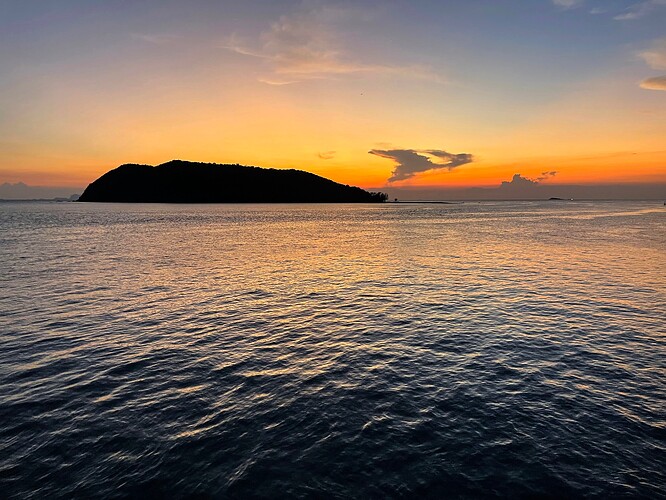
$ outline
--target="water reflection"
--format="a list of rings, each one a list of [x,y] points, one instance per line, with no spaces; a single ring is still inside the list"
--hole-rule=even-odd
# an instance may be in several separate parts
[[[0,444],[0,482],[9,497],[146,495],[285,496],[517,495],[607,495],[658,496],[665,481],[663,438],[665,289],[664,274],[665,212],[645,203],[493,203],[456,205],[312,206],[220,206],[7,204],[0,207],[0,309]]]

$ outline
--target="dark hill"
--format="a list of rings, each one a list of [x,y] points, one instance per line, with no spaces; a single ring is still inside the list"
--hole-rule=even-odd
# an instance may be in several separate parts
[[[84,202],[152,202],[175,203],[245,203],[348,202],[384,202],[388,196],[381,193],[371,193],[359,188],[341,184],[305,171],[270,169],[237,165],[227,165],[174,160],[157,166],[126,164],[108,172],[90,184],[78,200]]]

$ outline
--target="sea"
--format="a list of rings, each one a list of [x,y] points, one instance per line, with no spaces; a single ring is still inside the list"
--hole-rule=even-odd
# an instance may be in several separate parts
[[[10,202],[0,204],[0,497],[4,499],[109,498],[666,498],[666,208],[661,201],[533,201],[522,202],[248,205],[201,205]]]

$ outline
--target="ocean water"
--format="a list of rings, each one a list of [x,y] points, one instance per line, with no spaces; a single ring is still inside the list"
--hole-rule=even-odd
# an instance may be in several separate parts
[[[56,203],[0,203],[0,498],[251,498],[255,497],[342,498],[627,497],[666,498],[666,208],[658,202],[489,202],[448,205],[402,204],[366,205],[140,205]]]

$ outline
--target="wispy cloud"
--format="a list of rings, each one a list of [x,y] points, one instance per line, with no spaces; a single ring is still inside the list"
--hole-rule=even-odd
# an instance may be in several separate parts
[[[559,7],[561,7],[565,9],[568,9],[580,6],[583,2],[583,0],[552,0],[552,3]]]
[[[615,20],[624,21],[636,20],[645,16],[662,6],[666,6],[666,0],[646,0],[632,5],[622,13],[614,17]]]
[[[661,76],[649,78],[644,80],[640,83],[640,87],[645,89],[666,91],[666,74],[665,76]]]
[[[666,38],[655,40],[649,49],[638,53],[638,57],[642,58],[652,69],[662,70],[666,69]]]
[[[660,38],[662,39],[655,40],[649,49],[638,53],[637,55],[642,59],[652,68],[658,70],[666,70],[666,38]],[[666,91],[666,75],[647,78],[639,84],[641,88],[651,90],[657,90]]]
[[[666,5],[666,0],[640,0],[619,11],[611,5],[604,5],[603,7],[595,6],[586,11],[592,15],[608,14],[618,21],[628,21],[640,19],[652,13],[658,9]],[[595,2],[589,2],[586,0],[551,0],[551,3],[563,10],[567,10],[576,8]]]
[[[336,153],[336,151],[327,151],[325,152],[319,152],[317,156],[321,159],[324,160],[329,160],[334,158]]]
[[[273,85],[283,85],[307,80],[340,77],[344,75],[363,74],[397,75],[407,77],[443,82],[443,78],[430,69],[419,65],[409,66],[399,66],[377,62],[364,62],[350,56],[344,45],[331,26],[331,20],[347,15],[345,10],[321,6],[296,13],[282,16],[276,21],[251,44],[235,34],[230,37],[222,44],[223,48],[242,55],[259,59],[269,68],[270,74],[258,78],[262,82]]]
[[[550,178],[554,177],[559,172],[555,171],[544,171],[540,176],[535,179],[534,180],[538,182],[541,182]]]
[[[386,150],[373,149],[368,153],[394,161],[396,165],[388,182],[398,181],[408,179],[422,172],[434,170],[446,170],[450,171],[459,166],[469,163],[473,161],[473,155],[466,153],[455,154],[440,150],[436,150],[432,149],[428,150],[398,149]]]
[[[163,34],[133,34],[132,38],[151,44],[162,45],[170,43],[180,39],[180,36],[175,35]]]

